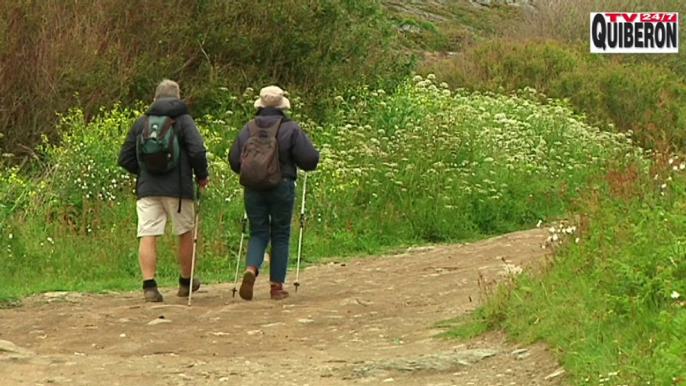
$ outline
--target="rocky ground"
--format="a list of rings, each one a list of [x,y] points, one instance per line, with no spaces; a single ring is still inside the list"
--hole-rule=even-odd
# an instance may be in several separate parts
[[[356,259],[309,268],[301,273],[299,292],[279,303],[268,299],[268,283],[260,276],[254,301],[246,302],[232,295],[233,283],[205,286],[193,296],[192,306],[187,306],[187,299],[175,297],[175,288],[164,289],[165,304],[145,304],[140,292],[100,295],[68,293],[45,294],[25,300],[23,307],[0,311],[0,383],[4,386],[27,385],[317,385],[382,384],[399,385],[558,385],[565,375],[543,345],[521,347],[507,342],[500,333],[491,333],[466,341],[437,338],[436,323],[473,309],[481,294],[479,281],[502,278],[504,272],[540,259],[547,250],[540,248],[549,234],[539,228],[470,244],[442,246],[410,250],[397,255]]]

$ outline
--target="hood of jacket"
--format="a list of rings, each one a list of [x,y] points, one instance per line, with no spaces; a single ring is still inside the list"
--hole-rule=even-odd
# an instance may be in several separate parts
[[[188,114],[188,110],[187,105],[183,100],[176,98],[161,98],[152,103],[145,115],[169,116],[172,118],[176,118],[183,115]]]
[[[287,116],[283,110],[275,108],[260,108],[255,116],[255,120],[258,126],[263,128],[268,127],[275,123],[280,117],[282,124],[291,120]]]

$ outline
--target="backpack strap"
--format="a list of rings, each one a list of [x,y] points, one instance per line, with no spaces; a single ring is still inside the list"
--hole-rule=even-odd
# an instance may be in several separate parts
[[[259,135],[260,128],[258,126],[255,120],[253,119],[248,122],[249,137],[255,137]]]
[[[142,128],[141,136],[142,138],[146,138],[149,134],[149,116],[147,115],[146,114],[145,119],[143,125],[143,130]]]
[[[166,132],[165,128],[168,130],[172,130],[172,144],[175,138],[179,143],[179,152],[184,151],[184,147],[182,142],[182,138],[178,134],[174,125],[177,121],[169,116],[168,115],[162,130],[162,136]],[[178,204],[177,213],[181,213],[182,201],[182,190],[183,184],[182,171],[182,167],[181,162],[177,167],[178,171],[179,183],[179,200]],[[180,153],[178,156],[181,157]]]
[[[177,134],[173,126],[175,124],[175,120],[172,118],[167,116],[163,125],[160,132],[162,136],[166,135],[166,134],[168,130],[172,130],[172,134],[173,136],[177,136]]]

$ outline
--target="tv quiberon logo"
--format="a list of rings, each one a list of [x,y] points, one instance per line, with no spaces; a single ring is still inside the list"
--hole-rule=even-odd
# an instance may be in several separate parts
[[[590,17],[590,53],[678,53],[679,38],[678,33],[678,12],[656,12],[634,13],[612,12],[591,12]]]

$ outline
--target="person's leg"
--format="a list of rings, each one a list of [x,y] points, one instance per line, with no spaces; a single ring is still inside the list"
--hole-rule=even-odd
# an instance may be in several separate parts
[[[269,212],[268,204],[264,199],[262,193],[246,189],[244,190],[244,203],[249,223],[250,236],[247,254],[247,266],[239,293],[241,297],[246,300],[251,300],[253,295],[253,286],[264,259],[264,255],[269,239]]]
[[[152,280],[155,278],[156,264],[156,236],[142,236],[139,241],[139,263],[142,275],[144,281]]]
[[[280,187],[269,195],[271,223],[271,236],[272,248],[270,262],[271,295],[273,299],[281,299],[288,296],[288,292],[283,290],[288,265],[291,228],[294,202],[295,198],[295,188],[293,180],[287,179],[282,182]]]
[[[165,197],[163,200],[165,211],[172,220],[173,228],[173,234],[177,236],[179,240],[178,255],[180,269],[179,288],[177,295],[181,297],[188,297],[191,285],[190,280],[193,256],[195,217],[195,209],[193,200],[189,199],[183,199],[180,214],[178,210],[179,199],[174,197]],[[200,286],[200,279],[194,275],[192,289],[193,291],[197,291]],[[197,265],[197,249],[196,251],[196,267]]]
[[[145,197],[137,200],[137,206],[138,226],[137,235],[139,239],[139,263],[143,279],[143,288],[146,301],[150,301],[161,302],[163,299],[157,288],[157,284],[155,280],[157,254],[156,253],[156,241],[157,237],[163,235],[166,222],[166,215],[163,206],[157,197]]]

